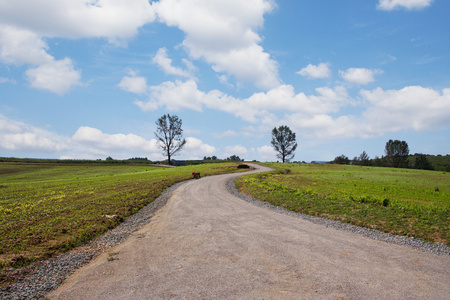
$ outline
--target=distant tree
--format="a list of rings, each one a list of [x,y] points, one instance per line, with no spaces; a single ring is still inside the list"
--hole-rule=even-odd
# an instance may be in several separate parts
[[[409,149],[408,144],[404,141],[394,140],[390,140],[386,143],[385,148],[385,152],[386,156],[390,163],[392,167],[399,168],[403,167],[408,167],[408,161]]]
[[[288,162],[295,156],[295,151],[298,146],[296,142],[296,137],[295,133],[291,131],[289,127],[284,125],[277,128],[275,127],[272,131],[272,139],[271,143],[277,153],[277,158],[281,159],[283,163]]]
[[[371,162],[373,166],[381,167],[385,167],[387,166],[387,162],[385,157],[383,155],[381,158],[377,156],[375,156],[375,157]]]
[[[350,164],[350,161],[348,157],[343,154],[342,155],[335,157],[335,159],[330,163],[339,164]]]
[[[113,160],[114,159],[110,156],[109,156],[104,160],[109,161]]]
[[[360,155],[358,159],[360,165],[367,166],[371,165],[370,161],[370,157],[368,155],[364,150]]]
[[[414,168],[417,169],[429,170],[433,170],[433,166],[431,164],[428,160],[426,156],[427,155],[419,154],[417,155],[415,155],[415,159]]]
[[[186,139],[182,138],[182,120],[177,117],[176,115],[172,116],[168,114],[159,118],[156,122],[157,127],[156,130],[155,135],[159,142],[159,145],[163,151],[163,155],[167,156],[169,166],[171,163],[171,157],[175,155],[184,147],[186,143]]]
[[[217,157],[216,156],[212,156],[211,159],[213,160],[217,160]]]
[[[239,156],[233,155],[229,157],[225,160],[232,161],[244,161],[244,159],[240,159]]]

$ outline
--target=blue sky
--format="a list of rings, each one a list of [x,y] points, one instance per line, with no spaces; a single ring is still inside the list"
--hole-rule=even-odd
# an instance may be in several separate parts
[[[214,155],[220,158],[237,155],[248,160],[277,161],[270,144],[272,128],[287,124],[296,134],[298,145],[294,161],[331,160],[342,153],[353,158],[365,151],[372,157],[384,155],[384,144],[390,139],[407,140],[411,153],[450,154],[450,18],[450,2],[446,0],[325,0],[321,1],[265,0],[130,0],[126,1],[86,0],[0,0],[0,156],[15,157],[93,159],[147,157],[152,160],[164,159],[154,137],[156,119],[165,114],[176,114],[182,119],[187,145],[176,159],[196,159]]]

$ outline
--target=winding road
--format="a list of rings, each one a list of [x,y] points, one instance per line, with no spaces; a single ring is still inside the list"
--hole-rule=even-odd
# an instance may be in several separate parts
[[[152,219],[150,223],[134,233],[123,243],[103,254],[68,278],[59,288],[47,296],[51,299],[319,299],[450,299],[450,257],[426,253],[405,247],[377,241],[346,232],[333,229],[255,206],[231,195],[226,188],[227,180],[243,175],[239,173],[207,177],[186,182],[176,190],[166,204]],[[265,167],[254,165],[257,169],[249,172],[268,171]]]

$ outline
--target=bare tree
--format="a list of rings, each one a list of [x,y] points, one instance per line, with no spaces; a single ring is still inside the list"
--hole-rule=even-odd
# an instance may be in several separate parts
[[[277,157],[281,159],[283,163],[288,162],[294,157],[297,146],[295,132],[294,134],[288,126],[280,126],[277,130],[276,126],[272,131],[272,140],[271,142],[276,152],[278,152]]]
[[[171,116],[168,114],[159,118],[156,122],[157,127],[155,135],[159,142],[159,144],[163,151],[163,153],[168,159],[168,164],[171,165],[171,157],[181,150],[186,144],[186,140],[182,136],[183,129],[181,128],[182,124],[182,120],[175,115]]]

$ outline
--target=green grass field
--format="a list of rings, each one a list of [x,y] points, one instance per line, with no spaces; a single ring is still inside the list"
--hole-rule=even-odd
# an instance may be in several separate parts
[[[449,223],[450,201],[450,174],[445,172],[417,170],[353,166],[349,165],[313,164],[267,164],[278,170],[271,173],[250,175],[239,178],[236,182],[237,186],[241,191],[261,200],[301,213],[339,220],[361,226],[368,227],[399,235],[412,236],[432,242],[442,242],[450,245]]]
[[[237,163],[225,163],[169,168],[136,165],[60,164],[32,164],[0,163],[0,269],[23,266],[33,261],[66,251],[96,236],[117,225],[127,217],[155,199],[166,188],[177,182],[192,178],[192,171],[201,172],[201,176],[234,172],[237,171]]]

